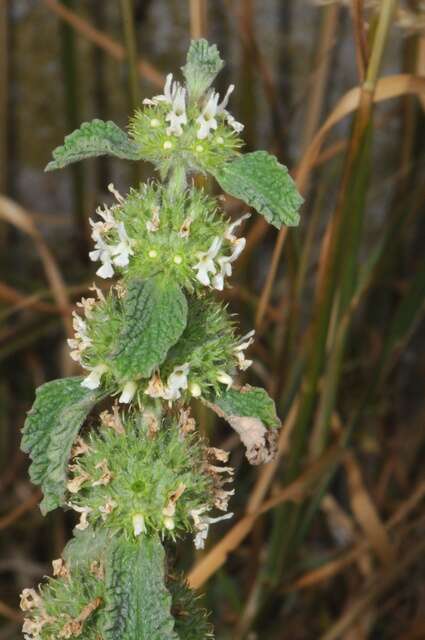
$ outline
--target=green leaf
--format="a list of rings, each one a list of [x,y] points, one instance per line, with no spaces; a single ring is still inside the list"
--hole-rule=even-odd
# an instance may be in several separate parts
[[[204,39],[192,40],[187,56],[186,65],[181,68],[186,81],[189,94],[191,99],[196,100],[210,87],[216,76],[224,66],[224,63],[220,56],[216,45],[211,45]]]
[[[116,349],[112,355],[117,372],[125,379],[133,379],[138,376],[149,377],[155,368],[163,362],[169,349],[176,343],[186,326],[187,320],[187,300],[179,285],[169,280],[158,278],[153,278],[146,281],[134,280],[129,283],[127,296],[124,303],[124,313],[122,330],[118,338]]]
[[[62,504],[64,496],[66,477],[66,470],[73,442],[82,424],[93,407],[101,398],[106,396],[105,392],[89,390],[81,386],[82,377],[75,377],[51,381],[38,388],[36,392],[36,399],[25,421],[21,446],[22,450],[30,455],[32,462],[29,471],[32,482],[41,485],[44,495],[40,508],[44,514]]]
[[[136,160],[141,158],[139,146],[129,139],[125,132],[120,129],[116,124],[111,121],[106,122],[96,119],[90,122],[83,123],[80,128],[65,137],[64,145],[56,148],[53,152],[53,156],[54,160],[47,165],[45,170],[50,171],[62,168],[70,164],[86,158],[94,157],[104,155],[112,155],[123,159]]]
[[[259,464],[270,461],[276,453],[276,443],[277,437],[275,428],[281,425],[276,413],[274,402],[263,389],[246,385],[239,389],[234,388],[226,391],[207,403],[218,415],[226,420],[239,435],[246,448],[246,456],[251,464]]]
[[[264,151],[258,151],[240,156],[235,160],[226,164],[213,175],[223,190],[233,196],[242,200],[263,215],[269,223],[280,229],[283,223],[288,226],[297,226],[299,222],[299,215],[298,211],[303,201],[286,167],[280,164],[275,157]]]
[[[105,578],[106,582],[105,617],[103,636],[105,640],[174,640],[178,638],[174,630],[174,620],[171,614],[171,597],[165,586],[165,553],[159,538],[142,536],[137,542],[131,542],[121,539],[116,540],[111,548],[106,564]]]

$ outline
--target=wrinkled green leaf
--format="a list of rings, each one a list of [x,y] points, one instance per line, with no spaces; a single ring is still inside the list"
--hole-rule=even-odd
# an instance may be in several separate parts
[[[190,97],[195,100],[199,98],[208,88],[212,83],[217,75],[223,67],[224,63],[220,56],[216,45],[211,45],[204,39],[192,40],[187,56],[186,65],[181,68],[186,81]]]
[[[176,640],[177,636],[174,630],[174,620],[171,614],[171,597],[165,586],[165,553],[158,537],[142,537],[133,543],[122,539],[116,540],[110,550],[105,572],[106,586],[105,618],[103,636],[105,640]]]
[[[36,399],[28,415],[24,425],[21,446],[22,450],[30,455],[32,462],[29,469],[29,473],[32,481],[41,486],[44,494],[40,507],[44,514],[62,504],[64,495],[66,476],[66,470],[73,442],[81,426],[94,405],[107,393],[89,390],[81,386],[82,377],[75,377],[51,381],[38,388],[36,392]]]
[[[118,338],[117,345],[112,356],[118,373],[126,379],[131,379],[139,376],[144,377],[149,377],[155,368],[163,362],[169,349],[176,343],[186,326],[187,320],[187,300],[179,285],[168,280],[160,278],[153,278],[146,281],[134,280],[129,283],[127,296],[124,303],[124,313],[122,330]]]
[[[297,226],[299,222],[299,215],[298,211],[303,201],[286,167],[280,164],[275,157],[264,151],[258,151],[240,156],[235,160],[226,164],[213,174],[224,191],[235,197],[240,199],[254,208],[265,217],[268,222],[278,228],[284,224],[288,226]]]
[[[275,404],[264,389],[253,387],[247,385],[239,389],[233,388],[214,398],[207,403],[220,417],[224,418],[239,435],[246,448],[246,456],[251,464],[259,464],[270,461],[276,453],[276,427],[280,427],[280,422],[276,414]]]
[[[109,155],[118,157],[123,159],[136,160],[141,158],[140,151],[138,145],[129,139],[125,132],[120,129],[116,124],[111,121],[106,122],[95,118],[93,121],[84,123],[79,128],[65,137],[64,145],[56,148],[53,152],[53,160],[46,167],[46,171],[56,170],[83,159],[93,157],[104,155]]]

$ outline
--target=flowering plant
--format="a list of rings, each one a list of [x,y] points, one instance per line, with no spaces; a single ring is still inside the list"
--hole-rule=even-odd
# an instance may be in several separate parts
[[[89,257],[98,264],[97,275],[104,280],[117,276],[107,293],[93,285],[94,296],[82,299],[73,317],[75,336],[69,342],[72,358],[82,366],[85,375],[48,382],[37,390],[37,397],[24,426],[22,448],[31,455],[30,477],[43,489],[42,513],[64,505],[80,514],[74,537],[64,549],[63,558],[53,561],[53,577],[37,590],[25,589],[20,604],[25,613],[24,633],[27,640],[80,637],[90,639],[198,639],[212,637],[211,627],[188,587],[166,567],[164,545],[173,543],[187,532],[193,533],[196,548],[203,548],[211,524],[232,517],[228,509],[234,470],[227,465],[229,453],[209,446],[198,433],[188,405],[194,397],[228,420],[244,442],[250,462],[256,464],[272,459],[278,420],[273,402],[263,389],[236,384],[237,370],[245,371],[252,363],[244,354],[253,341],[254,331],[238,338],[235,323],[224,306],[213,298],[212,290],[222,290],[246,241],[237,234],[250,214],[231,222],[220,211],[219,201],[189,181],[193,172],[211,173],[224,190],[261,212],[274,226],[297,224],[301,200],[286,169],[265,151],[240,155],[242,125],[226,110],[233,84],[222,100],[210,86],[223,64],[216,47],[202,40],[192,42],[183,71],[185,86],[167,76],[163,94],[146,101],[130,122],[130,137],[111,122],[92,121],[67,137],[46,169],[52,170],[87,157],[108,154],[132,160],[150,160],[161,178],[131,190],[124,199],[111,184],[115,204],[97,209],[98,218],[91,222],[94,248]],[[89,415],[101,401],[105,404],[91,430],[84,426]]]

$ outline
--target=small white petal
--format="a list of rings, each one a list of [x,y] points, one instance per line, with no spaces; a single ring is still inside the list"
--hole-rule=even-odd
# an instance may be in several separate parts
[[[242,224],[243,221],[248,219],[252,216],[251,215],[250,213],[246,213],[239,218],[237,220],[230,224],[224,235],[224,238],[232,242],[236,241],[236,236],[234,236],[233,232],[238,226]]]
[[[96,271],[96,274],[103,279],[111,278],[114,274],[114,270],[111,263],[110,259],[106,259],[103,263],[101,267]]]
[[[214,276],[212,282],[213,287],[217,290],[222,291],[224,287],[224,277],[222,272],[220,272]]]
[[[165,516],[163,522],[166,529],[171,531],[172,530],[176,527],[175,526],[174,518],[167,516]]]
[[[228,87],[228,89],[223,99],[218,106],[218,112],[221,113],[224,111],[229,101],[230,96],[233,92],[236,85],[232,84]]]
[[[119,398],[119,402],[122,403],[130,403],[132,400],[135,394],[137,389],[137,384],[133,381],[128,381],[125,385]]]
[[[234,131],[238,133],[242,132],[244,128],[243,124],[238,122],[229,112],[225,111],[225,116],[228,123],[234,130]]]
[[[81,386],[90,389],[94,389],[99,388],[102,375],[107,372],[108,368],[105,364],[99,364],[94,368],[86,378],[81,382]]]
[[[133,530],[135,536],[138,536],[147,531],[143,514],[139,513],[135,514],[134,514],[132,518]]]
[[[202,392],[200,385],[197,383],[192,383],[190,386],[190,392],[193,397],[200,397]]]
[[[215,117],[217,113],[219,94],[213,91],[212,91],[206,104],[200,116],[196,120],[200,127],[198,130],[197,135],[198,139],[203,139],[207,138],[211,130],[216,130],[218,125],[217,121]]]
[[[222,383],[228,386],[228,388],[232,385],[233,381],[233,379],[230,375],[223,371],[220,371],[217,375],[217,380]]]

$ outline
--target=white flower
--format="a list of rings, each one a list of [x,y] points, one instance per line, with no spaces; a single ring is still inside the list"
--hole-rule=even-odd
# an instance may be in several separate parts
[[[246,358],[244,353],[242,352],[236,352],[235,354],[238,361],[238,365],[237,365],[240,370],[243,371],[247,370],[253,363],[253,361],[249,359]]]
[[[137,384],[133,381],[128,381],[125,385],[119,398],[119,402],[122,403],[130,403],[132,400],[135,394],[137,389]]]
[[[242,351],[248,348],[254,341],[255,330],[253,329],[250,331],[242,337],[240,338],[240,342],[236,348],[235,347],[235,351]]]
[[[220,371],[217,375],[217,380],[223,384],[227,385],[227,389],[228,387],[229,389],[233,382],[233,378],[230,375],[223,371]]]
[[[151,99],[147,98],[143,100],[143,104],[147,105],[152,106],[156,105],[161,102],[172,104],[178,90],[182,86],[177,82],[173,80],[173,74],[171,73],[166,76],[164,88],[164,93],[153,97]]]
[[[187,124],[186,107],[185,101],[186,95],[186,90],[180,86],[177,89],[172,102],[172,110],[166,115],[166,119],[170,124],[166,131],[167,135],[173,135],[180,136],[183,132],[182,125]]]
[[[189,372],[190,366],[188,362],[174,368],[172,372],[169,376],[167,380],[167,384],[165,388],[163,397],[164,399],[173,400],[180,398],[181,394],[181,390],[185,390],[188,386],[188,382],[187,377]]]
[[[172,531],[175,527],[175,525],[174,518],[170,516],[165,516],[163,520],[164,527],[168,530]]]
[[[95,240],[95,250],[90,252],[89,256],[92,261],[101,261],[102,265],[96,272],[97,275],[105,279],[113,276],[114,272],[112,265],[112,258],[111,247],[103,240],[98,227],[94,226],[96,223],[92,224],[93,228],[92,238]]]
[[[73,315],[73,326],[75,333],[75,338],[66,340],[71,349],[70,356],[75,362],[80,362],[83,351],[92,345],[92,341],[87,332],[87,324],[74,310]]]
[[[163,100],[171,104],[172,104],[175,96],[180,86],[179,82],[173,81],[173,74],[171,73],[166,76],[166,81],[164,87],[164,96],[155,96],[159,101]]]
[[[84,315],[88,318],[91,318],[93,309],[96,305],[96,299],[91,297],[89,298],[82,297],[81,301],[77,302],[77,306],[83,309]]]
[[[226,260],[230,263],[236,261],[244,249],[246,245],[246,238],[242,237],[236,240],[233,244],[233,249],[232,253]]]
[[[219,93],[212,91],[206,104],[200,116],[196,120],[200,125],[197,135],[198,139],[204,139],[208,137],[210,130],[214,130],[217,129],[218,124],[215,117],[218,111],[218,107]]]
[[[237,237],[233,234],[234,229],[238,227],[243,221],[250,218],[251,214],[250,213],[246,213],[232,223],[231,223],[227,229],[224,234],[224,238],[232,243],[236,242],[237,241]]]
[[[243,371],[247,370],[251,366],[254,361],[246,359],[244,352],[249,346],[253,343],[254,339],[255,330],[252,330],[240,339],[240,343],[234,348],[235,355],[238,361],[238,368]]]
[[[194,525],[197,532],[194,539],[195,549],[203,549],[205,545],[205,541],[208,535],[209,528],[210,524],[213,524],[223,520],[227,520],[233,516],[233,513],[228,513],[215,518],[203,515],[207,509],[207,507],[200,507],[202,508],[192,510],[190,514],[194,521]]]
[[[244,125],[236,121],[236,119],[224,108],[228,105],[229,98],[234,89],[233,83],[228,89],[225,96],[222,101],[218,106],[217,111],[218,114],[223,114],[228,124],[238,133],[239,133],[244,129]]]
[[[227,122],[235,132],[240,133],[244,129],[244,125],[236,120],[233,115],[232,116],[229,112],[225,111],[225,115]]]
[[[97,213],[104,218],[105,222],[93,222],[90,218],[90,223],[93,229],[92,234],[92,238],[95,242],[95,249],[88,254],[92,261],[101,261],[102,265],[96,272],[101,278],[108,278],[113,276],[114,272],[113,265],[123,267],[128,265],[130,255],[134,255],[131,246],[131,242],[127,234],[123,222],[117,223],[109,210],[106,208],[103,210],[98,209]],[[115,245],[109,245],[105,241],[102,235],[112,229],[116,229],[120,241]]]
[[[195,397],[200,397],[202,393],[202,391],[200,385],[197,383],[192,383],[190,386],[190,391],[192,396]]]
[[[113,261],[115,265],[122,267],[127,266],[129,262],[129,256],[135,254],[131,248],[130,244],[130,240],[127,234],[123,223],[121,221],[117,227],[119,238],[119,242],[117,245],[111,246],[111,254],[113,257]]]
[[[114,196],[119,203],[122,204],[125,202],[125,198],[121,195],[115,187],[113,183],[111,183],[108,185],[108,189]]]
[[[102,225],[104,231],[114,228],[116,226],[116,222],[113,214],[113,210],[104,204],[103,209],[100,205],[96,210],[96,213],[104,219],[104,223],[99,222],[95,223],[90,219],[92,226]]]
[[[228,87],[228,89],[223,99],[218,106],[218,113],[221,113],[225,112],[225,109],[229,101],[230,96],[233,92],[236,85],[232,84]]]
[[[101,378],[103,374],[107,372],[108,368],[106,364],[99,364],[93,368],[89,375],[81,382],[81,386],[92,390],[98,388],[100,385]]]
[[[224,284],[224,278],[232,276],[232,268],[231,263],[235,261],[239,256],[243,250],[245,246],[246,242],[246,238],[240,238],[235,241],[234,246],[233,253],[229,256],[222,256],[218,258],[217,262],[219,263],[220,269],[218,273],[214,276],[213,281],[213,287],[218,290],[223,290]]]
[[[146,527],[144,518],[143,514],[139,513],[133,515],[132,519],[133,529],[134,535],[137,536],[141,535],[142,533],[146,533]]]
[[[209,273],[215,274],[217,270],[214,261],[221,247],[222,241],[219,237],[215,237],[208,251],[204,252],[198,252],[197,255],[199,261],[194,267],[197,271],[196,277],[200,282],[206,286],[210,285]]]

